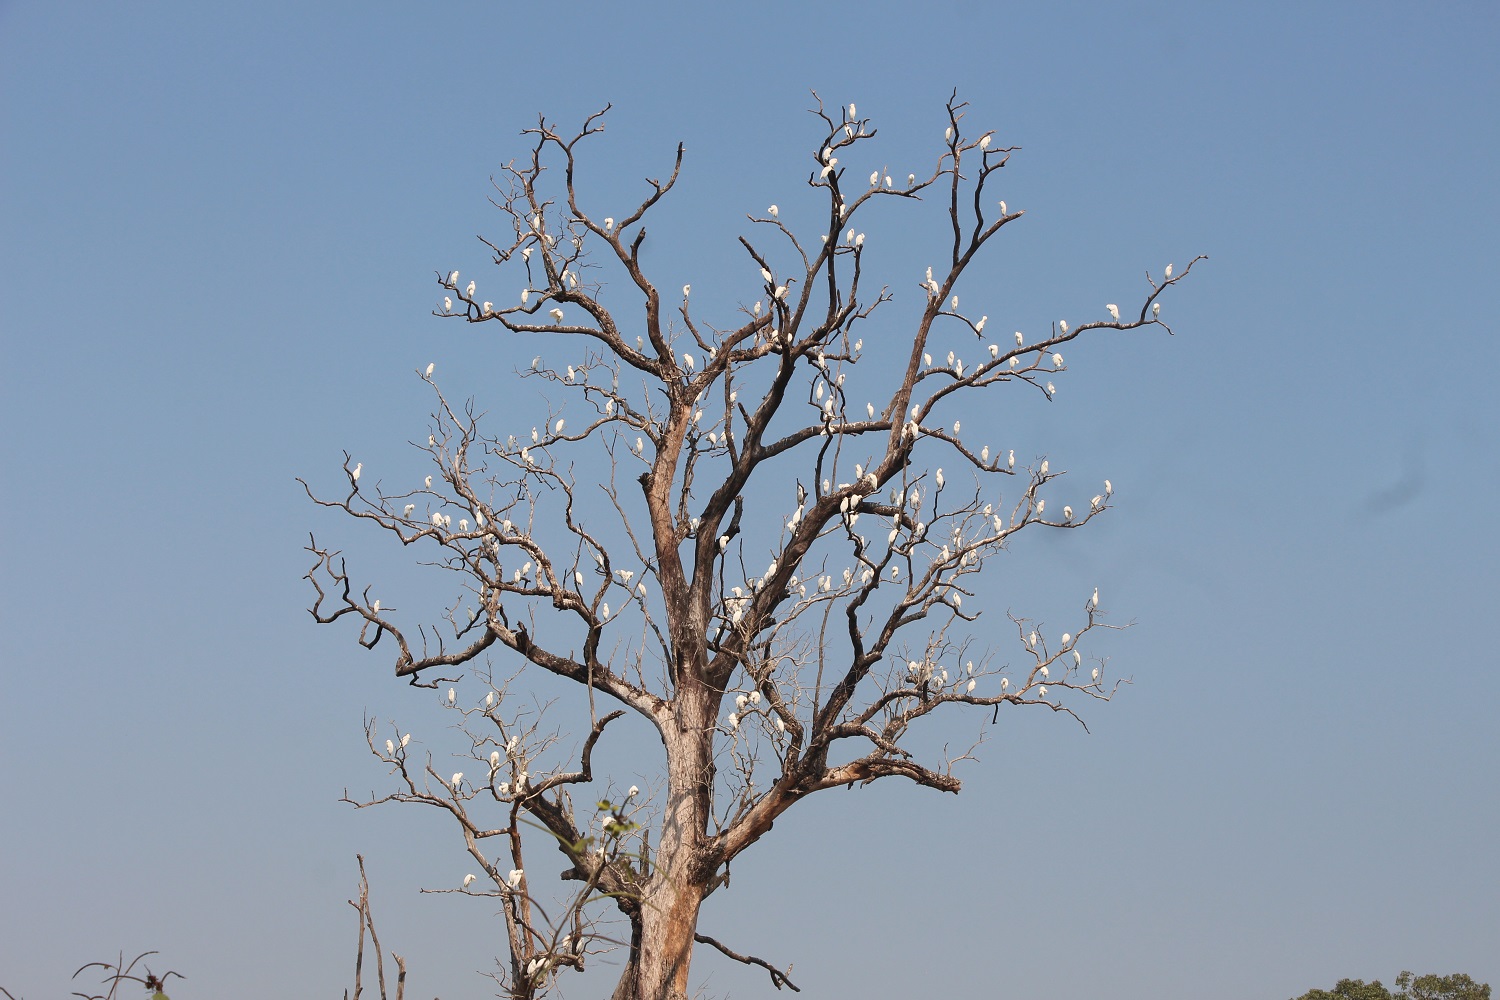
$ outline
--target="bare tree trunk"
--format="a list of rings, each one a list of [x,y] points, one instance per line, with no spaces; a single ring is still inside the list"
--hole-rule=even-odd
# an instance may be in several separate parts
[[[669,799],[650,876],[645,884],[639,912],[634,968],[628,969],[636,985],[630,1000],[686,1000],[690,967],[699,912],[706,890],[705,865],[701,864],[706,837],[706,823],[714,772],[710,749],[716,705],[705,689],[691,681],[681,696],[677,716],[664,736],[668,761]]]

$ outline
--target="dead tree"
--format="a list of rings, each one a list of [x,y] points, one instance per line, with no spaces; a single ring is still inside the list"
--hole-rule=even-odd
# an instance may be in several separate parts
[[[679,180],[682,146],[667,180],[650,180],[638,204],[609,218],[586,207],[574,182],[577,156],[604,127],[602,111],[569,136],[540,119],[526,160],[505,167],[493,200],[508,225],[504,239],[487,240],[497,272],[481,281],[441,272],[439,318],[514,334],[539,355],[516,374],[549,398],[545,421],[519,435],[484,430],[473,404],[455,408],[426,368],[437,406],[424,449],[435,469],[420,486],[391,487],[345,457],[346,490],[313,499],[415,547],[460,583],[445,623],[413,622],[354,582],[343,556],[312,541],[315,619],[359,621],[363,646],[394,643],[396,675],[438,690],[472,739],[468,773],[442,774],[399,734],[368,733],[372,753],[391,765],[400,787],[375,801],[415,801],[450,812],[482,874],[457,890],[500,898],[511,952],[497,977],[510,997],[536,997],[594,952],[613,945],[628,949],[617,1000],[685,998],[695,941],[768,970],[775,986],[794,988],[783,971],[699,933],[699,909],[735,859],[808,794],[897,776],[945,793],[961,789],[951,767],[968,751],[924,757],[908,737],[932,715],[970,711],[973,736],[1006,709],[1034,706],[1073,716],[1083,699],[1108,700],[1114,689],[1093,641],[1106,624],[1096,591],[1082,603],[1071,631],[1045,635],[1039,623],[1010,616],[1020,663],[1010,666],[970,635],[980,616],[974,578],[1023,530],[1076,531],[1111,507],[1109,482],[1068,500],[1062,471],[964,438],[960,413],[988,389],[1053,396],[1067,346],[1102,331],[1165,330],[1159,300],[1201,260],[1147,279],[1138,304],[1102,306],[1099,319],[1001,338],[958,302],[963,275],[993,238],[1024,216],[987,192],[1015,150],[964,128],[965,104],[948,101],[945,139],[927,175],[855,174],[877,132],[853,107],[814,109],[817,133],[807,180],[825,205],[816,219],[790,219],[773,204],[743,236],[745,302],[698,309],[689,287],[660,289],[641,262],[646,218]],[[933,267],[879,287],[865,276],[863,220],[877,204],[943,211],[950,236]],[[538,670],[572,683],[592,722],[570,764],[560,765],[559,741],[504,683],[462,700],[443,672],[494,661],[524,680]],[[662,740],[660,787],[574,799],[570,791],[593,782],[593,757],[610,722],[633,712]],[[911,296],[910,349],[875,404],[858,395],[865,330],[897,296]],[[523,862],[523,843],[560,854],[573,890],[561,904],[543,905]]]

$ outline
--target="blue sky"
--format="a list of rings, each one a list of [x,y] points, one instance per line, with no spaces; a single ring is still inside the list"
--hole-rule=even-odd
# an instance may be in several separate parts
[[[695,304],[729,310],[756,290],[739,277],[735,238],[767,204],[808,205],[809,89],[872,117],[893,165],[930,159],[951,89],[971,103],[969,122],[1018,146],[1002,193],[1026,212],[967,290],[1008,326],[1033,329],[1141,294],[1144,271],[1211,255],[1165,304],[1177,333],[1075,345],[1055,403],[998,397],[985,429],[1090,481],[1112,477],[1118,505],[1088,530],[1019,545],[996,573],[989,612],[1060,617],[1095,585],[1132,629],[1108,640],[1111,668],[1134,681],[1112,705],[1087,707],[1090,735],[1052,714],[1014,713],[993,731],[958,798],[897,785],[826,795],[784,818],[704,911],[703,930],[784,965],[809,995],[1283,998],[1346,977],[1457,970],[1499,983],[1497,658],[1489,627],[1497,567],[1496,244],[1500,18],[1489,4],[1198,5],[760,4],[710,11],[696,5],[452,6],[104,5],[0,4],[0,414],[3,418],[0,771],[0,983],[19,996],[57,995],[82,961],[149,948],[190,977],[174,997],[337,992],[350,979],[356,851],[368,858],[383,938],[408,958],[415,995],[483,996],[499,930],[487,902],[416,893],[457,884],[467,864],[444,826],[409,809],[351,811],[339,795],[382,786],[359,728],[365,715],[442,734],[435,700],[392,679],[389,660],[308,619],[304,545],[310,529],[398,581],[421,581],[394,552],[312,509],[294,477],[333,485],[346,448],[375,468],[411,469],[430,403],[413,369],[435,360],[450,392],[524,428],[545,412],[510,376],[533,346],[432,318],[436,271],[489,272],[479,235],[501,231],[487,184],[539,112],[566,126],[614,102],[586,180],[602,205],[622,201],[687,143],[683,182],[660,224],[661,285],[692,281]],[[765,981],[704,953],[694,967],[706,995],[765,996]],[[870,232],[915,254],[931,234],[912,212]]]

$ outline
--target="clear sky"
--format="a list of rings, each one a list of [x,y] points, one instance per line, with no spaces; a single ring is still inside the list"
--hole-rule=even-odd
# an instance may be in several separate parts
[[[312,509],[293,477],[334,485],[345,448],[393,478],[417,467],[406,443],[426,434],[429,398],[412,370],[432,360],[503,425],[532,426],[544,407],[512,378],[533,346],[434,319],[435,271],[489,272],[479,235],[502,231],[487,184],[540,111],[564,126],[613,101],[591,176],[602,205],[668,170],[676,142],[687,143],[684,181],[660,232],[662,285],[693,281],[695,303],[728,314],[756,290],[730,268],[746,214],[807,199],[810,88],[875,120],[893,166],[930,161],[951,89],[971,103],[969,123],[1019,147],[1002,193],[1026,213],[967,292],[1006,327],[1034,329],[1140,295],[1146,270],[1212,255],[1165,304],[1177,332],[1075,346],[1055,403],[998,401],[987,430],[1092,482],[1112,477],[1118,505],[1088,530],[1019,547],[995,573],[989,612],[1060,617],[1095,585],[1131,630],[1108,639],[1111,669],[1135,681],[1111,704],[1085,707],[1091,734],[1052,713],[1012,712],[991,735],[958,798],[901,785],[827,794],[784,818],[704,910],[703,930],[793,969],[807,996],[1287,997],[1344,978],[1461,970],[1500,984],[1500,674],[1493,636],[1497,557],[1497,327],[1500,14],[1492,4],[767,4],[0,4],[0,670],[0,984],[27,998],[61,995],[81,962],[154,947],[189,979],[173,996],[336,995],[351,979],[356,851],[368,858],[383,939],[409,959],[412,996],[482,996],[501,934],[490,903],[416,892],[455,886],[469,866],[445,825],[412,809],[352,810],[337,799],[386,780],[362,746],[362,718],[395,719],[440,746],[445,717],[343,629],[315,627],[305,611],[308,530],[399,579],[402,555]],[[767,996],[767,981],[704,953],[693,967],[706,995]],[[870,238],[917,245],[932,234],[894,217]],[[904,271],[885,278],[900,295],[916,294]]]

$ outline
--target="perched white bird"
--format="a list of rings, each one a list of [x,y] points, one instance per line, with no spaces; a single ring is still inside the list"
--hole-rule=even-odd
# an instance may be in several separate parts
[[[407,746],[411,738],[409,733],[404,735],[403,735],[400,741],[400,745],[403,749]]]
[[[760,272],[765,282],[769,284],[773,282],[773,275],[768,269],[762,268]]]
[[[988,464],[990,451],[989,446],[985,445],[981,450],[980,456],[983,463]]]
[[[1153,318],[1158,318],[1161,310],[1161,305],[1158,301],[1152,305],[1153,314]]]
[[[682,290],[684,299],[688,298],[690,294],[691,288],[691,284],[685,284]]]
[[[1064,632],[1061,637],[1061,646],[1065,648],[1070,642],[1072,638],[1071,634]]]
[[[513,889],[518,888],[524,876],[524,871],[521,869],[514,869],[509,872],[506,882]]]
[[[554,426],[554,434],[561,435],[565,425],[565,419],[559,417]]]
[[[1052,361],[1055,367],[1061,368],[1064,367],[1064,362],[1062,356],[1058,353],[1054,353],[1052,356]]]
[[[429,475],[425,477],[424,483],[426,488],[430,489],[432,485],[432,481],[433,477]]]
[[[476,876],[472,873],[466,875],[463,880],[463,886],[466,890],[476,879]]]
[[[908,175],[908,182],[909,186],[914,185],[916,178],[914,173]]]
[[[464,777],[463,772],[455,772],[451,779],[451,785],[455,791],[459,791]]]
[[[1164,270],[1164,278],[1170,280],[1173,273],[1173,265],[1169,263]]]
[[[1110,480],[1104,480],[1105,490],[1105,495],[1108,496],[1112,495],[1113,489]]]
[[[740,721],[737,713],[731,712],[728,716],[728,721],[731,727],[737,729]]]
[[[768,212],[772,218],[777,218],[779,215],[779,210],[777,205],[773,204],[769,206]]]
[[[425,374],[430,377],[433,373],[435,368],[435,363],[428,363],[430,364],[426,367]]]
[[[875,412],[874,408],[872,403],[867,403],[867,413],[868,417],[873,419]]]
[[[684,352],[683,357],[684,365],[688,372],[694,371],[695,365],[695,358],[690,354]]]
[[[1099,678],[1099,670],[1096,666],[1091,673],[1091,678],[1093,682],[1097,682]]]
[[[1055,384],[1049,381],[1046,385],[1046,392],[1049,398],[1056,394]]]
[[[456,703],[456,688],[450,687],[448,694],[448,703],[451,705]]]
[[[718,542],[719,551],[722,552],[726,550],[730,540],[728,535],[723,535],[719,537]]]
[[[1045,698],[1047,694],[1047,690],[1046,686],[1041,686],[1039,689],[1039,697]]]
[[[472,280],[467,284],[466,293],[467,297],[472,298],[476,289],[476,282]]]
[[[851,103],[848,107],[848,115],[850,119],[856,119],[856,111],[855,104],[851,102]]]
[[[444,311],[447,312],[451,311],[452,307],[452,300],[450,296],[445,296],[443,302],[444,300]]]
[[[605,232],[609,232],[613,229],[615,221],[612,217],[607,217],[604,221],[604,227]]]
[[[954,131],[950,125],[945,131],[945,141],[951,141],[953,137]]]
[[[1067,333],[1069,328],[1067,322],[1064,320],[1058,320],[1058,326],[1061,332],[1065,334]]]
[[[639,792],[638,786],[632,784],[627,793],[627,799],[634,798]]]
[[[482,306],[482,313],[485,315],[490,315],[493,310],[493,302],[485,301]]]
[[[352,479],[357,482],[360,477],[362,470],[362,463],[357,463],[356,466],[352,472]]]
[[[1106,305],[1106,309],[1109,313],[1114,321],[1119,321],[1119,314],[1118,305],[1111,303]]]
[[[394,755],[395,747],[393,740],[387,739],[385,744],[388,757]]]
[[[549,310],[549,314],[556,324],[561,324],[564,318],[564,314],[562,308],[555,307]]]
[[[495,692],[492,691],[487,693],[485,701],[485,707],[488,708],[493,707],[495,700]]]
[[[1008,454],[1007,464],[1009,468],[1013,469],[1015,464],[1015,455],[1014,450],[1010,450]]]
[[[1001,200],[998,204],[1000,209],[1003,216],[1008,214],[1007,206],[1005,201]]]
[[[935,474],[935,480],[936,484],[939,489],[943,488],[945,481],[942,469],[938,468]]]
[[[447,285],[455,287],[459,276],[459,271],[456,270],[449,273]]]
[[[1045,499],[1039,499],[1036,504],[1036,513],[1039,515],[1044,514],[1046,503]]]
[[[524,306],[529,303],[530,289],[526,288],[521,291],[520,298],[521,304]]]
[[[1099,603],[1099,593],[1096,587],[1091,598],[1091,606],[1097,608]]]
[[[501,757],[500,753],[498,750],[492,751],[489,757],[489,762],[492,769],[498,768]]]
[[[1046,476],[1049,471],[1049,464],[1048,460],[1043,460],[1040,469],[1040,475]]]
[[[1015,331],[1015,337],[1017,346],[1022,346],[1024,343],[1024,334],[1020,331]]]
[[[966,689],[967,693],[973,693],[977,686],[977,680],[973,679],[970,679],[967,684]]]

